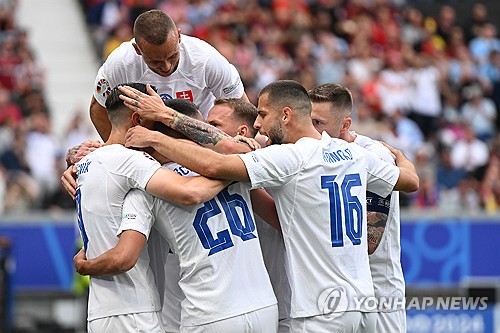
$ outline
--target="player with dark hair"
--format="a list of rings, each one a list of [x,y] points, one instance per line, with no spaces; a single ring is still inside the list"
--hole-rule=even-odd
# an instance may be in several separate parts
[[[285,251],[283,238],[281,233],[257,216],[255,218],[256,227],[259,233],[259,239],[264,260],[278,303],[279,315],[279,328],[278,332],[288,332],[291,293],[289,283],[285,271]],[[240,135],[249,138],[255,138],[257,131],[253,126],[257,117],[257,108],[251,103],[238,99],[224,99],[218,98],[211,109],[206,122],[228,134]]]
[[[198,177],[183,177],[170,170],[162,168],[160,164],[147,153],[123,147],[126,131],[139,123],[150,128],[152,122],[142,118],[135,112],[128,109],[118,97],[119,91],[115,87],[111,92],[106,104],[112,128],[109,137],[102,147],[89,154],[76,164],[78,186],[75,192],[78,224],[84,245],[81,254],[92,260],[109,250],[116,260],[108,262],[120,274],[112,276],[93,276],[90,280],[90,291],[88,307],[88,332],[135,332],[138,325],[148,332],[164,332],[159,314],[160,306],[158,294],[149,264],[149,257],[144,247],[150,232],[138,224],[126,229],[121,229],[122,205],[129,190],[138,189],[179,204],[187,205],[200,203],[211,199],[226,186],[227,182]],[[132,83],[137,92],[145,92],[145,85]],[[92,268],[98,271],[103,268],[98,266]],[[87,274],[94,275],[92,270]]]
[[[170,138],[140,126],[130,129],[127,134],[126,145],[137,147],[151,147],[165,156],[201,174],[216,178],[244,181],[251,181],[253,189],[263,187],[270,191],[275,200],[286,248],[286,268],[292,290],[290,332],[331,332],[337,330],[347,332],[374,332],[376,316],[364,308],[357,308],[354,299],[374,296],[373,285],[368,264],[366,221],[366,194],[367,188],[383,197],[389,195],[393,189],[408,191],[418,190],[418,177],[413,164],[399,151],[391,148],[396,157],[397,167],[381,160],[376,156],[358,145],[319,134],[313,126],[311,118],[311,103],[306,89],[295,81],[284,80],[269,84],[259,93],[258,114],[255,126],[275,144],[253,152],[237,155],[224,155]],[[161,103],[158,95],[150,91],[148,97],[128,87],[120,87],[126,105],[137,110],[141,115],[151,120],[161,121],[168,125],[175,114]],[[332,289],[343,291],[350,302],[343,308],[330,309]],[[345,310],[336,317],[329,314]]]
[[[259,200],[255,208],[262,217],[270,217],[275,225],[279,224],[274,207],[268,207],[255,193],[249,194],[250,184],[234,182],[221,192],[217,197],[205,203],[189,207],[164,201],[140,191],[132,190],[127,194],[123,206],[123,218],[119,233],[125,230],[140,228],[145,235],[151,232],[153,242],[148,244],[156,279],[162,299],[162,321],[167,332],[177,332],[181,323],[181,332],[226,332],[230,333],[246,331],[268,333],[275,333],[278,323],[278,308],[261,254],[250,198]],[[116,259],[112,256],[117,252],[112,250],[88,261],[81,254],[75,258],[75,265],[81,274],[116,274],[117,270],[112,264]],[[166,104],[180,107],[179,112],[194,114],[199,113],[190,101],[173,101]],[[258,190],[269,198],[266,202],[275,204],[263,190]],[[156,228],[167,241],[154,234]],[[215,136],[201,132],[209,140]],[[176,169],[175,163],[164,167]],[[222,230],[228,223],[230,232]],[[192,175],[187,169],[187,173],[180,173],[186,176]],[[178,281],[180,289],[176,286]]]
[[[377,321],[376,332],[406,332],[406,317],[404,307],[405,284],[400,259],[401,248],[400,243],[400,225],[399,192],[392,192],[388,197],[383,197],[371,192],[367,192],[367,228],[369,260],[375,295],[378,300],[398,300],[395,302],[389,301],[390,304],[398,304],[390,308],[377,307]],[[308,92],[312,103],[312,116],[313,124],[320,133],[326,131],[330,136],[340,138],[349,142],[353,142],[373,152],[388,163],[394,163],[394,158],[390,151],[379,142],[362,135],[357,134],[349,130],[352,121],[351,116],[353,105],[352,96],[349,90],[340,84],[327,83],[316,87]]]

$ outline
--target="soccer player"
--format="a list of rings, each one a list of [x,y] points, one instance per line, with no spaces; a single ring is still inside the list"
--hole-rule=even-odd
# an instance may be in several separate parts
[[[155,198],[140,191],[132,190],[125,199],[121,231],[141,226],[146,234],[156,220],[155,226],[171,245],[180,265],[180,279],[179,284],[186,298],[182,301],[181,332],[276,332],[278,321],[278,311],[274,294],[263,261],[256,230],[249,193],[250,183],[233,183],[215,198],[205,203],[192,207],[177,205]],[[113,262],[113,258],[108,252],[101,256],[85,262],[83,257],[76,259],[79,272],[84,274],[90,270],[95,274],[115,274],[108,262]],[[261,216],[269,216],[270,211],[276,213],[274,208],[259,204],[255,207]],[[174,327],[168,327],[167,332],[176,331]],[[271,216],[277,222],[277,216]],[[172,273],[166,279],[172,279]],[[102,269],[97,272],[95,267]]]
[[[218,98],[214,101],[214,105],[210,110],[206,119],[207,123],[219,129],[230,136],[236,136],[238,135],[249,138],[254,138],[258,131],[252,126],[257,116],[257,112],[254,105],[241,99],[231,98]]]
[[[125,199],[122,222],[120,231],[140,226],[147,230],[154,224],[161,234],[171,245],[180,265],[180,276],[179,285],[185,296],[182,302],[180,332],[225,332],[229,333],[246,332],[276,332],[278,324],[278,309],[272,287],[263,261],[250,200],[250,183],[234,182],[213,199],[202,204],[191,206],[183,206],[164,201],[138,190],[131,190]],[[87,268],[107,266],[102,263],[103,258],[97,258],[92,261],[88,261]]]
[[[367,192],[367,229],[369,261],[376,299],[388,304],[390,308],[384,308],[380,303],[378,308],[376,332],[406,332],[406,317],[404,306],[405,284],[400,259],[400,225],[399,192],[392,192],[388,197],[383,197],[371,192]],[[349,142],[353,142],[373,152],[388,163],[394,163],[394,158],[390,151],[379,142],[368,137],[357,134],[349,130],[352,121],[351,114],[353,105],[352,96],[349,90],[341,85],[329,83],[315,87],[308,92],[312,103],[312,120],[315,127],[320,133],[326,131],[331,137],[338,137]]]
[[[111,53],[99,70],[96,77],[93,96],[90,106],[90,116],[93,123],[102,139],[106,140],[110,131],[110,126],[105,109],[105,101],[110,92],[112,87],[127,82],[143,82],[156,86],[163,99],[184,98],[196,103],[205,119],[216,97],[241,98],[247,99],[239,74],[234,66],[227,61],[214,47],[199,39],[181,34],[181,31],[167,14],[159,10],[150,10],[138,16],[134,24],[134,39],[123,43]]]
[[[159,232],[157,228],[151,228],[151,235],[147,242],[150,259],[150,263],[160,295],[161,311],[161,318],[166,333],[176,333],[180,331],[181,315],[181,302],[185,299],[185,295],[179,286],[180,274],[179,258],[175,255],[168,242]],[[200,121],[204,121],[203,117],[197,108],[195,104],[185,99],[176,99],[165,100],[163,104],[176,110],[190,118],[196,119]],[[182,176],[196,176],[197,174],[187,169],[172,161],[168,161],[162,165]],[[187,138],[186,136],[159,122],[155,122],[152,129],[177,138]]]
[[[148,121],[126,108],[118,96],[120,92],[115,88],[106,101],[106,105],[112,126],[110,135],[104,146],[87,155],[76,165],[78,177],[78,187],[75,194],[76,200],[78,224],[84,245],[85,256],[90,259],[97,257],[110,249],[114,249],[117,259],[110,263],[120,274],[112,276],[96,276],[91,278],[88,308],[88,332],[135,332],[138,326],[145,332],[163,332],[159,313],[160,307],[158,295],[144,246],[148,235],[140,225],[121,232],[119,229],[122,217],[122,206],[125,196],[130,189],[145,190],[154,195],[182,204],[196,204],[211,199],[226,186],[227,182],[208,179],[203,177],[182,177],[170,170],[162,169],[159,163],[145,152],[128,149],[123,146],[125,135],[128,129],[138,123],[148,126]],[[131,84],[140,91],[145,91],[144,84]],[[130,214],[128,219],[135,219]]]
[[[170,333],[179,332],[181,313],[181,302],[185,297],[178,284],[180,277],[179,266],[179,262],[177,258],[173,253],[166,239],[154,228],[150,230],[144,230],[144,234],[149,234],[147,241],[148,251],[152,272],[155,279],[160,298],[161,310],[161,320],[166,333]],[[119,255],[116,248],[112,248],[106,253],[98,257],[102,260],[96,267],[96,264],[88,265],[92,261],[87,261],[83,251],[78,254],[74,259],[74,263],[78,272],[83,275],[88,274],[91,272],[95,274],[118,274],[122,272],[119,266],[110,264],[109,262],[118,262],[117,258],[114,257]],[[170,99],[163,102],[164,104],[174,109],[191,118],[203,121],[203,117],[199,111],[193,103],[185,99]],[[167,161],[162,165],[182,176],[194,176],[198,175],[172,161]],[[155,122],[153,125],[153,129],[177,138],[185,138],[187,137],[161,123]],[[132,253],[128,251],[127,256],[131,263],[136,262],[140,253],[136,252]],[[72,181],[72,174],[68,174],[68,179]],[[124,245],[119,243],[116,247]]]
[[[288,319],[290,311],[290,300],[291,296],[290,285],[286,276],[285,269],[285,246],[281,232],[276,230],[257,216],[256,215],[255,220],[259,234],[260,245],[266,268],[278,302],[279,316],[279,332],[289,332]],[[232,98],[217,98],[208,115],[206,122],[230,135],[240,135],[249,138],[255,138],[257,131],[253,126],[257,117],[257,109],[251,104],[240,99]]]
[[[326,133],[318,134],[311,121],[311,103],[304,87],[294,81],[283,80],[269,84],[259,94],[258,115],[255,125],[263,135],[267,135],[274,145],[247,154],[235,155],[222,155],[200,147],[190,145],[138,126],[129,130],[126,139],[126,145],[137,147],[151,147],[163,155],[199,173],[210,177],[243,181],[251,181],[253,188],[263,187],[270,191],[275,200],[286,248],[286,269],[292,290],[290,332],[331,332],[336,330],[348,332],[374,332],[376,316],[362,307],[358,309],[354,298],[374,297],[373,286],[368,263],[366,223],[366,188],[385,198],[393,190],[414,191],[418,190],[418,178],[413,164],[398,150],[391,148],[391,152],[395,155],[397,167],[381,160],[376,156],[358,145],[329,137]],[[161,103],[159,96],[148,90],[149,97],[128,87],[121,87],[125,104],[137,110],[142,116],[169,124],[176,115]],[[348,301],[344,308],[330,308],[333,303],[329,297],[334,289],[341,292]]]
[[[233,134],[237,132],[242,135],[256,134],[252,126],[257,113],[254,105],[241,99],[231,98],[214,102],[219,105],[229,105],[234,108],[238,117],[231,117],[220,120],[218,130],[204,123],[203,117],[194,104],[186,99],[172,99],[164,101],[165,105],[179,112],[179,120],[171,125],[177,130],[170,128],[161,123],[156,122],[152,128],[173,137],[183,138],[187,135],[207,147],[223,153],[249,151],[251,149],[226,134]],[[152,240],[148,240],[148,246],[150,250],[151,261],[160,293],[162,299],[162,317],[164,326],[167,332],[179,332],[181,312],[181,302],[185,297],[178,284],[180,278],[178,258],[169,249],[162,236],[158,237],[154,236]],[[163,165],[183,176],[198,175],[188,169],[176,163],[170,162]],[[273,229],[264,222],[257,214],[254,219],[259,231],[262,224],[266,228]],[[251,200],[261,199],[261,197],[254,195]],[[235,120],[232,124],[228,125],[228,119]],[[222,128],[227,129],[228,133],[223,133]],[[157,232],[154,227],[152,233]],[[267,237],[267,233],[262,236]],[[262,237],[258,240],[262,242]],[[260,200],[257,205],[261,204]]]
[[[267,270],[278,302],[279,316],[279,328],[278,332],[289,332],[288,323],[289,319],[291,291],[285,270],[285,249],[282,234],[256,215],[255,220],[259,236],[260,243],[265,265]],[[257,116],[257,109],[251,104],[240,99],[223,99],[217,98],[208,115],[206,122],[230,135],[240,135],[249,138],[255,138],[257,131],[253,126]]]

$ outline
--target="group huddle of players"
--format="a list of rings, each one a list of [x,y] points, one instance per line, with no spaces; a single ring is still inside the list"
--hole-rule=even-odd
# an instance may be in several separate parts
[[[237,70],[208,43],[181,33],[169,16],[157,9],[140,14],[134,25],[134,39],[124,43],[111,54],[98,72],[90,112],[92,121],[105,143],[97,144],[63,174],[62,182],[76,200],[78,223],[84,246],[74,260],[78,273],[91,275],[88,311],[88,332],[406,332],[404,306],[374,311],[352,300],[364,297],[404,298],[404,282],[400,261],[398,190],[410,192],[418,189],[418,178],[413,165],[400,151],[350,131],[352,99],[348,89],[336,84],[326,84],[307,91],[299,82],[284,80],[271,83],[260,91],[257,108],[248,102]],[[257,131],[268,140],[263,148],[253,139]],[[346,299],[344,306],[332,307],[331,296]]]

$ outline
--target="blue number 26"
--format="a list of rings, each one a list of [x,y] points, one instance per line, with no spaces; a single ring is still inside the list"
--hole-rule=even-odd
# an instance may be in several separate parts
[[[209,249],[209,256],[223,250],[234,246],[231,236],[231,234],[240,238],[244,241],[257,237],[253,233],[255,230],[255,224],[247,204],[242,196],[236,193],[230,194],[227,188],[222,191],[214,198],[204,203],[204,206],[198,209],[194,220],[193,225],[205,249]],[[208,225],[209,219],[223,212],[229,225],[231,233],[226,229],[218,232],[214,237]],[[243,214],[243,222],[236,210],[238,206]],[[220,203],[222,211],[216,200],[217,198]]]
[[[351,241],[353,245],[358,245],[361,243],[362,227],[363,207],[357,196],[351,195],[351,188],[355,186],[362,186],[359,174],[347,174],[342,182],[339,190],[339,186],[335,181],[337,176],[333,175],[325,176],[321,176],[321,189],[328,189],[330,204],[330,222],[332,247],[340,247],[344,246],[342,220],[343,215],[345,219],[346,234]],[[343,204],[341,207],[341,200]],[[354,214],[356,211],[356,217]]]

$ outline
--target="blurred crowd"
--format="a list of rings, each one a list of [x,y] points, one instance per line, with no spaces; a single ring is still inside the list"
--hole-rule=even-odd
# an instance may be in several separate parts
[[[88,138],[89,133],[84,133],[80,127],[83,122],[76,115],[65,134],[65,140],[59,140],[54,136],[51,126],[51,115],[45,96],[45,72],[36,59],[36,53],[30,45],[29,32],[18,26],[15,20],[18,2],[14,0],[0,0],[0,214],[5,213],[25,212],[32,209],[74,209],[74,203],[65,193],[59,181],[60,173],[65,170],[64,155],[67,147]]]
[[[132,37],[132,23],[141,12],[153,8],[161,9],[170,15],[184,33],[206,40],[218,49],[239,71],[250,99],[255,103],[260,89],[277,79],[295,79],[307,88],[327,82],[341,83],[351,89],[355,103],[353,128],[360,133],[383,140],[402,150],[416,163],[421,178],[421,191],[405,198],[402,205],[417,208],[436,207],[452,211],[470,211],[483,209],[496,213],[500,203],[500,149],[498,109],[500,105],[500,43],[495,24],[499,18],[488,17],[488,7],[476,2],[459,25],[455,8],[443,3],[431,17],[405,1],[373,0],[124,0],[84,0],[82,4],[99,54],[103,61],[116,46]]]
[[[421,190],[403,198],[401,205],[417,209],[434,207],[452,212],[484,210],[491,212],[500,212],[500,143],[498,110],[500,106],[500,40],[497,35],[498,18],[489,17],[487,5],[475,2],[471,11],[459,15],[451,5],[441,4],[433,15],[425,15],[422,11],[403,0],[117,0],[80,0],[98,53],[103,60],[122,42],[132,38],[132,23],[139,14],[151,8],[159,8],[169,14],[185,34],[201,38],[212,44],[238,68],[250,100],[255,103],[260,89],[269,83],[279,79],[295,79],[309,89],[318,84],[335,81],[349,87],[354,96],[353,127],[359,133],[383,140],[405,152],[416,164],[421,180]],[[50,116],[43,98],[44,76],[28,44],[28,34],[12,22],[16,1],[0,0],[0,176],[0,194],[5,211],[25,208],[74,207],[61,190],[57,178],[64,165],[61,161],[62,154],[71,143],[57,142],[50,133]],[[68,130],[67,141],[76,142],[85,135],[76,118]]]

